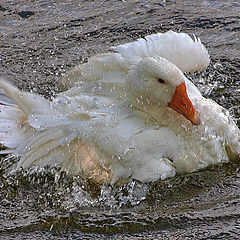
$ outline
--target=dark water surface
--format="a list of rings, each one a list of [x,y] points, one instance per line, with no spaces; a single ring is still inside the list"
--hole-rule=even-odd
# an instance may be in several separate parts
[[[110,46],[134,40],[147,34],[172,30],[196,34],[208,48],[211,58],[211,65],[204,73],[189,75],[198,86],[206,97],[210,97],[229,109],[240,127],[240,57],[240,2],[231,0],[219,1],[167,1],[94,1],[59,0],[17,1],[4,0],[0,2],[0,73],[21,88],[43,94],[47,97],[54,95],[58,91],[59,77],[78,63],[83,62],[91,55],[108,50]],[[0,239],[239,239],[240,231],[240,174],[239,161],[209,168],[200,172],[178,176],[169,180],[145,185],[137,182],[132,182],[122,187],[105,186],[101,188],[85,182],[78,176],[67,176],[55,169],[32,169],[10,173],[4,171],[12,160],[1,160],[0,161]]]

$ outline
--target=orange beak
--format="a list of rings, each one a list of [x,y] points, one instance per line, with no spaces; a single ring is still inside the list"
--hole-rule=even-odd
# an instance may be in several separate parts
[[[182,85],[177,86],[173,97],[171,101],[168,105],[168,106],[176,111],[181,114],[189,120],[195,125],[199,125],[201,121],[200,120],[200,115],[198,111],[196,111],[192,104],[192,103],[189,98],[186,91],[186,87],[185,83],[180,84]]]

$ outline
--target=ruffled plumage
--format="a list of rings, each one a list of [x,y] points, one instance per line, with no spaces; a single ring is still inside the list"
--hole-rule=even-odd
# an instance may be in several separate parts
[[[229,161],[229,159],[238,158],[240,154],[240,131],[229,115],[228,111],[218,105],[214,101],[203,98],[196,86],[184,76],[182,72],[193,72],[207,67],[209,63],[209,57],[206,49],[199,39],[192,40],[187,34],[169,31],[163,34],[159,33],[151,35],[133,42],[114,47],[115,53],[107,53],[90,58],[88,62],[75,68],[65,76],[65,84],[68,90],[57,95],[51,102],[41,96],[21,91],[1,79],[0,84],[2,91],[0,98],[0,143],[8,148],[1,153],[7,153],[20,157],[18,167],[27,167],[34,164],[42,166],[58,164],[65,171],[75,174],[81,174],[100,183],[134,178],[146,182],[174,176],[176,172],[192,172],[210,165]],[[182,115],[167,106],[178,84],[185,84],[188,96],[194,107],[200,113],[201,121],[200,125],[194,125]],[[164,84],[158,89],[157,80],[159,76],[164,79]]]

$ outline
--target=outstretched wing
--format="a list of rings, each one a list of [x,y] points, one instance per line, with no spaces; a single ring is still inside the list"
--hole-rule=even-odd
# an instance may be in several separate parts
[[[151,57],[155,57],[159,56],[164,58],[173,63],[183,72],[192,72],[199,71],[204,69],[208,66],[210,61],[208,53],[205,47],[201,42],[200,38],[196,38],[194,34],[194,40],[187,33],[178,33],[171,31],[164,33],[159,33],[150,35],[133,42],[117,46],[113,48],[117,53],[113,53],[108,56],[104,56],[99,59],[106,64],[105,65],[114,67],[117,61],[122,68],[131,68],[131,66],[136,64],[144,58]]]
[[[74,173],[82,173],[89,178],[93,178],[99,182],[104,179],[104,181],[109,180],[110,175],[103,165],[101,161],[104,161],[104,157],[96,147],[91,143],[92,129],[91,124],[97,127],[102,121],[101,116],[104,122],[104,117],[100,114],[88,113],[81,110],[72,111],[66,106],[62,105],[57,101],[49,101],[41,96],[21,91],[0,78],[0,87],[2,91],[0,95],[0,143],[8,149],[1,150],[0,154],[9,154],[19,157],[18,167],[26,168],[32,165],[37,165],[41,167],[48,165],[52,166],[56,165],[60,166],[62,170]]]
[[[187,33],[178,33],[171,31],[164,33],[159,33],[150,35],[132,42],[114,47],[115,52],[113,53],[100,54],[90,58],[87,63],[78,66],[64,75],[61,80],[65,87],[63,89],[65,90],[73,86],[77,83],[81,83],[83,82],[90,87],[92,87],[90,82],[105,84],[104,89],[111,89],[107,87],[109,86],[119,87],[123,88],[125,79],[124,77],[133,66],[143,59],[149,57],[155,57],[160,56],[175,64],[182,72],[193,72],[203,70],[208,66],[210,61],[207,49],[205,47],[201,42],[199,38],[194,37],[193,40]]]

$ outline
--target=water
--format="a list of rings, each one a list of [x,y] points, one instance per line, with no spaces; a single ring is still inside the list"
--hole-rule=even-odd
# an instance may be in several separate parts
[[[6,160],[0,159],[0,239],[238,239],[240,232],[240,174],[239,161],[219,166],[215,166],[196,173],[181,175],[169,180],[146,184],[133,181],[121,187],[105,186],[101,187],[85,181],[78,176],[68,176],[55,169],[30,169],[9,174],[4,171],[13,159]],[[206,97],[212,98],[220,104],[230,109],[231,113],[240,127],[240,94],[239,87],[240,81],[239,60],[240,40],[239,26],[240,20],[240,2],[231,0],[219,1],[203,1],[193,0],[180,3],[176,1],[46,1],[7,1],[0,2],[0,65],[1,73],[21,88],[43,94],[47,97],[54,95],[58,90],[58,80],[60,75],[80,62],[84,62],[91,55],[108,50],[110,46],[130,41],[149,33],[164,32],[170,29],[197,34],[208,48],[211,58],[211,65],[204,73],[189,75],[198,86]]]

